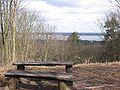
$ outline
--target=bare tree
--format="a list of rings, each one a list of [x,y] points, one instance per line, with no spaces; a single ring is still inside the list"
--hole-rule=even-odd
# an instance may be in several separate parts
[[[16,12],[18,7],[20,3],[20,0],[0,0],[0,7],[1,21],[0,20],[1,25],[2,37],[3,53],[3,61],[10,62],[8,61],[13,61],[14,63],[16,55],[15,54],[15,45],[16,29]]]

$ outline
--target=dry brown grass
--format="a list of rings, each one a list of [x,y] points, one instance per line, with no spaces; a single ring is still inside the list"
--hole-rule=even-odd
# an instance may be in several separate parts
[[[83,64],[77,64],[73,66],[73,76],[74,84],[76,88],[90,87],[94,87],[98,86],[96,87],[107,85],[109,86],[110,85],[118,87],[120,86],[120,62],[114,62],[110,63],[99,63]],[[34,70],[49,71],[63,72],[64,71],[65,73],[65,70],[63,66],[62,67],[57,66],[55,67],[29,67],[26,69],[30,70]],[[1,68],[0,71],[2,75],[7,71],[5,70],[13,69],[17,69],[14,67],[4,67],[6,68]],[[2,77],[1,79],[3,79]]]

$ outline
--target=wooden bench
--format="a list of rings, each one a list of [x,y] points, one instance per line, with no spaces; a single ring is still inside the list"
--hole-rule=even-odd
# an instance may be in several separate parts
[[[40,80],[49,80],[56,81],[58,82],[58,86],[59,90],[69,90],[69,86],[68,88],[69,84],[71,86],[73,84],[72,75],[72,67],[73,63],[66,63],[68,62],[63,63],[62,61],[62,63],[58,62],[60,63],[52,62],[25,62],[23,63],[14,63],[14,65],[17,65],[17,70],[13,70],[6,72],[5,77],[8,77],[12,79],[14,81],[10,82],[12,83],[11,87],[12,86],[11,88],[14,90],[20,81],[19,77],[20,78],[35,79],[42,81]],[[66,73],[50,72],[32,71],[27,71],[25,70],[25,66],[56,66],[58,65],[65,65],[65,69]]]
[[[30,71],[16,70],[10,70],[12,71],[8,71],[5,75],[5,77],[9,77],[13,79],[14,81],[11,82],[13,86],[10,88],[14,88],[15,89],[18,82],[19,84],[19,78],[30,78],[31,79],[32,78],[40,80],[47,80],[58,81],[58,84],[60,85],[58,85],[60,90],[63,90],[61,89],[60,88],[61,87],[65,87],[66,88],[67,87],[68,89],[68,85],[72,85],[73,83],[72,79],[72,75],[69,73],[63,73],[49,72],[43,72],[37,71],[39,72],[34,71]],[[63,85],[63,82],[65,86],[61,86]]]

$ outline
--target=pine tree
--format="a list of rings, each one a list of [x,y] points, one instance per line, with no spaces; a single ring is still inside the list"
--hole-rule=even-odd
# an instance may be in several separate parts
[[[113,62],[113,60],[118,60],[119,62],[119,46],[120,48],[119,44],[119,40],[120,42],[119,37],[119,26],[120,28],[119,23],[117,19],[116,15],[112,15],[111,18],[106,21],[105,24],[104,28],[106,29],[106,33],[104,37],[105,37],[106,47],[107,52]]]
[[[77,32],[73,32],[73,34],[72,32],[68,39],[68,43],[69,42],[72,44],[79,44],[80,42],[79,37]]]

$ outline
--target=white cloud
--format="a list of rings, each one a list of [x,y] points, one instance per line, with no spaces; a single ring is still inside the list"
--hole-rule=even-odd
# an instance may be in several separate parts
[[[57,25],[56,26],[58,30],[56,31],[63,32],[71,32],[75,31],[80,32],[93,32],[93,30],[89,27],[95,22],[97,18],[103,16],[105,12],[109,10],[109,6],[110,6],[109,2],[106,0],[33,0],[35,1],[31,0],[28,6],[29,9],[38,11],[39,12],[46,18],[48,23],[55,25]]]

